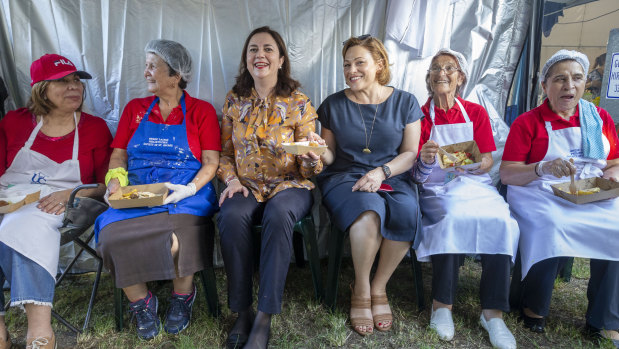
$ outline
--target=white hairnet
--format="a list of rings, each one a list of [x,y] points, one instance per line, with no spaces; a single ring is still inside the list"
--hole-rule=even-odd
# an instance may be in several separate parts
[[[460,66],[460,70],[464,75],[464,80],[462,84],[457,89],[456,93],[459,94],[464,88],[468,80],[468,63],[464,55],[459,52],[452,50],[448,48],[442,48],[432,57],[431,62],[439,56],[442,55],[449,55],[455,58]],[[426,78],[426,85],[429,95],[433,97],[433,92],[431,89],[429,80],[430,72],[428,71]]]
[[[559,62],[566,60],[573,60],[580,64],[583,68],[585,74],[589,73],[588,72],[589,66],[589,61],[586,55],[580,52],[572,50],[567,50],[563,49],[558,51],[551,57],[547,60],[543,67],[541,72],[542,82],[546,81],[547,75],[553,65]]]
[[[145,52],[149,53],[153,53],[157,55],[167,63],[174,71],[178,72],[183,79],[188,82],[190,81],[192,70],[192,61],[191,56],[186,48],[179,43],[174,41],[161,39],[156,39],[149,41],[145,48]]]

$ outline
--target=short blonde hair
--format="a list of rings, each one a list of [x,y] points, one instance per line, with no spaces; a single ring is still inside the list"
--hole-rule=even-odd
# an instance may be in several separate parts
[[[391,78],[389,66],[390,66],[387,52],[382,42],[378,39],[369,35],[364,35],[357,37],[352,37],[345,41],[342,51],[343,58],[345,58],[346,52],[352,47],[357,46],[361,46],[368,50],[376,63],[382,62],[382,69],[376,72],[376,78],[380,85],[386,86],[390,82]]]
[[[30,112],[35,115],[46,115],[56,108],[58,107],[48,99],[46,94],[48,85],[53,80],[46,80],[35,83],[31,89],[31,94],[29,99],[27,103],[27,106]],[[82,102],[76,111],[82,111],[83,102],[85,95],[85,84],[81,81],[83,87],[82,98]]]

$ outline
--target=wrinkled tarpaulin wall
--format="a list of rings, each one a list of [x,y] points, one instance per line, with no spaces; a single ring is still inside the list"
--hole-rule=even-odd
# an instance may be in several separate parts
[[[505,141],[507,129],[502,121],[505,102],[529,22],[530,0],[429,0],[425,1],[317,0],[84,0],[0,0],[0,75],[7,84],[10,95],[6,110],[24,105],[29,95],[29,64],[44,53],[61,53],[94,76],[87,84],[85,109],[95,115],[104,117],[113,131],[123,107],[130,99],[147,95],[143,78],[144,46],[151,39],[159,37],[179,41],[188,48],[194,60],[194,77],[187,89],[191,95],[207,100],[220,110],[226,93],[233,85],[245,36],[255,27],[268,25],[281,33],[288,44],[294,77],[300,80],[305,91],[317,107],[325,97],[345,87],[342,71],[341,43],[350,36],[368,33],[384,39],[392,61],[393,76],[392,85],[414,93],[422,104],[426,100],[425,75],[430,59],[421,57],[400,38],[385,35],[387,24],[394,21],[394,14],[406,14],[415,20],[394,35],[424,30],[425,45],[440,40],[441,46],[448,46],[463,53],[470,62],[471,70],[464,97],[484,105],[491,117],[496,140]],[[429,3],[445,9],[440,16],[423,17]],[[324,247],[326,231],[323,218],[320,241]]]

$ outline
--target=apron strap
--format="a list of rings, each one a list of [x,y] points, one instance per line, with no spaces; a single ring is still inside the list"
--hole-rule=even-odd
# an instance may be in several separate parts
[[[180,103],[183,115],[183,119],[182,124],[185,125],[186,123],[186,108],[185,97],[185,93],[184,90],[180,99]],[[141,121],[148,121],[149,116],[152,110],[159,100],[159,97],[156,97],[150,105]]]
[[[462,113],[466,123],[470,122],[470,117],[469,119],[468,114],[462,104],[458,99],[456,96],[455,100],[456,102],[459,106],[460,110]],[[433,99],[431,99],[430,107],[429,109],[430,115],[433,125],[435,124],[435,105]]]
[[[43,116],[40,116],[40,121],[39,121],[30,135],[27,141],[24,145],[24,147],[26,150],[30,150],[31,147],[36,137],[36,136],[42,127],[43,123]]]
[[[73,147],[72,154],[72,160],[77,161],[78,159],[79,142],[78,127],[76,112],[74,111],[73,115],[75,126],[75,130]]]
[[[75,127],[75,132],[72,153],[72,160],[78,160],[79,139],[78,130],[78,126],[76,113],[74,111],[73,116]],[[43,116],[40,116],[40,121],[39,121],[30,135],[23,148],[30,150],[33,143],[38,133],[42,127],[43,123]]]

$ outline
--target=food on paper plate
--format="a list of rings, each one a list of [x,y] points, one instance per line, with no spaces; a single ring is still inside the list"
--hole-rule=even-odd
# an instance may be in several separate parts
[[[458,161],[457,162],[458,165],[464,165],[473,164],[474,162],[471,158],[472,154],[467,152],[458,151],[451,154],[456,157]],[[443,155],[443,163],[445,167],[453,167],[456,165],[447,155]]]
[[[315,141],[309,141],[309,146],[314,147],[320,147],[321,145],[321,144]]]
[[[602,190],[598,187],[593,187],[591,188],[585,189],[581,189],[576,192],[577,193],[572,195],[589,195],[600,192]],[[571,194],[568,188],[567,190],[566,188],[565,192]]]
[[[140,193],[137,189],[133,189],[133,190],[127,193],[122,194],[122,199],[136,199],[149,198],[157,196],[161,196],[154,193],[145,191]]]

